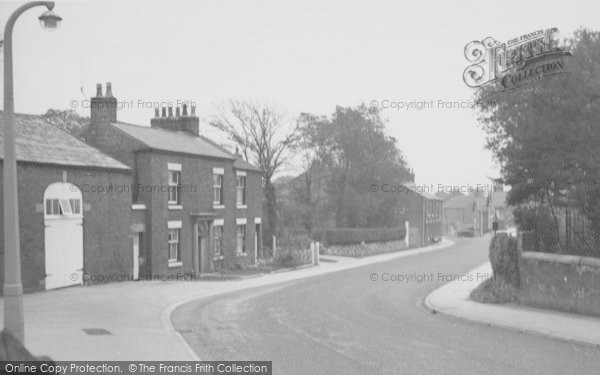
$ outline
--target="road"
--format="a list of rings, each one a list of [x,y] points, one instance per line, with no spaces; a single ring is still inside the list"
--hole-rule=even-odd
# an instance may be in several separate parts
[[[173,313],[173,323],[202,360],[272,360],[275,374],[600,374],[600,349],[487,326],[428,312],[422,306],[423,299],[448,279],[461,275],[485,262],[487,258],[487,238],[459,240],[450,248],[279,285],[262,287],[186,304]],[[410,281],[394,282],[381,280],[391,278],[387,275],[415,275]]]

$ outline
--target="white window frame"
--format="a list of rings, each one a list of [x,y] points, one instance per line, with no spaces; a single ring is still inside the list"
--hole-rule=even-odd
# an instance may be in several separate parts
[[[224,207],[224,168],[219,168],[215,167],[214,169],[213,167],[213,208],[218,209],[223,209]],[[214,181],[215,177],[216,176],[221,176],[221,178],[220,185],[216,185]],[[215,189],[216,189],[219,188],[219,201],[215,201]]]
[[[236,171],[236,204],[237,208],[243,209],[247,208],[247,176],[245,171]],[[239,196],[239,192],[240,188],[239,184],[240,178],[243,178],[244,184],[243,182],[242,193],[242,200],[240,203]]]
[[[167,163],[168,176],[167,177],[168,193],[167,191],[168,200],[168,204],[171,208],[175,208],[180,207],[181,201],[180,191],[182,170],[181,164],[177,163]],[[178,177],[178,180],[175,184],[172,180],[172,172],[175,172]],[[175,195],[176,200],[171,200],[171,188],[174,187]]]
[[[44,204],[44,212],[46,217],[54,218],[67,217],[81,217],[83,208],[81,199],[73,198],[46,198]],[[48,205],[49,201],[51,205],[51,212],[48,211]],[[75,202],[78,202],[77,207]],[[74,209],[78,207],[78,210]]]
[[[213,255],[215,260],[219,260],[224,258],[223,240],[224,220],[222,219],[218,219],[213,221]],[[220,228],[221,235],[220,240],[220,252],[218,255],[215,251],[216,247],[215,248],[216,240],[215,233],[216,228]]]
[[[169,267],[175,267],[182,266],[182,261],[180,260],[181,256],[181,235],[182,221],[168,221],[167,228],[168,226],[168,236],[171,230],[176,230],[178,234],[177,235],[177,241],[169,241],[169,238],[167,238],[168,264]],[[177,246],[177,258],[171,258],[171,244],[176,242]]]
[[[243,224],[237,222],[236,229],[236,255],[239,256],[246,256],[247,254],[247,232],[246,223],[244,220]],[[242,245],[242,249],[240,251],[239,244],[239,239],[238,230],[243,227]]]

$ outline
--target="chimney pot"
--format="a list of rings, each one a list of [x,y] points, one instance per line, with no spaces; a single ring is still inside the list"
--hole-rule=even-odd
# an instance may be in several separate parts
[[[191,116],[195,116],[195,112],[196,108],[195,104],[192,104],[191,107]]]
[[[180,106],[176,107],[176,117],[177,117],[179,118],[181,114],[180,111],[180,107],[178,107]]]
[[[106,91],[105,96],[108,97],[113,97],[112,90],[112,86],[110,82],[107,82],[106,85]]]
[[[96,86],[96,97],[101,97],[102,95],[102,86],[99,82]]]
[[[162,107],[162,116],[163,118],[166,117],[166,107]]]
[[[158,118],[159,116],[159,108],[157,107],[153,108],[155,109],[155,116],[153,117]]]
[[[182,115],[185,116],[189,115],[188,114],[187,109],[187,104],[183,104],[183,111]]]
[[[173,108],[170,104],[168,107],[168,117],[171,117],[169,118],[173,117]]]

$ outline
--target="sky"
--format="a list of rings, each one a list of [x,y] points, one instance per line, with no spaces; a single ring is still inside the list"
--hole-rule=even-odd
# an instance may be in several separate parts
[[[331,116],[337,106],[355,106],[362,103],[391,107],[395,103],[405,103],[402,108],[384,108],[381,115],[388,120],[386,133],[397,138],[399,147],[410,167],[415,170],[417,185],[441,187],[485,185],[500,172],[485,147],[485,136],[470,105],[474,92],[462,80],[463,71],[469,65],[463,54],[466,43],[490,36],[505,41],[536,30],[557,27],[564,37],[581,27],[600,31],[600,4],[597,0],[585,1],[328,1],[247,0],[191,1],[57,1],[55,10],[64,20],[59,30],[48,32],[40,29],[37,18],[44,8],[32,8],[18,20],[13,37],[15,84],[15,110],[21,113],[41,114],[50,108],[74,110],[88,116],[87,100],[94,95],[96,83],[111,82],[114,94],[123,105],[117,120],[149,126],[154,102],[195,102],[201,121],[201,133],[218,140],[222,137],[203,122],[218,105],[231,98],[257,101],[282,109],[292,119],[302,112]],[[21,3],[0,1],[0,25],[4,25],[9,15]],[[293,161],[282,174],[298,174],[298,167]]]

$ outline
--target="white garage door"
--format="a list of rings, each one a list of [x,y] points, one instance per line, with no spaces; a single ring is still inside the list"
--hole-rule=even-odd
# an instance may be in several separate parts
[[[45,285],[46,289],[51,289],[82,284],[83,262],[83,205],[81,192],[75,185],[68,183],[55,183],[48,186],[44,194],[45,230],[45,270],[46,274]]]

